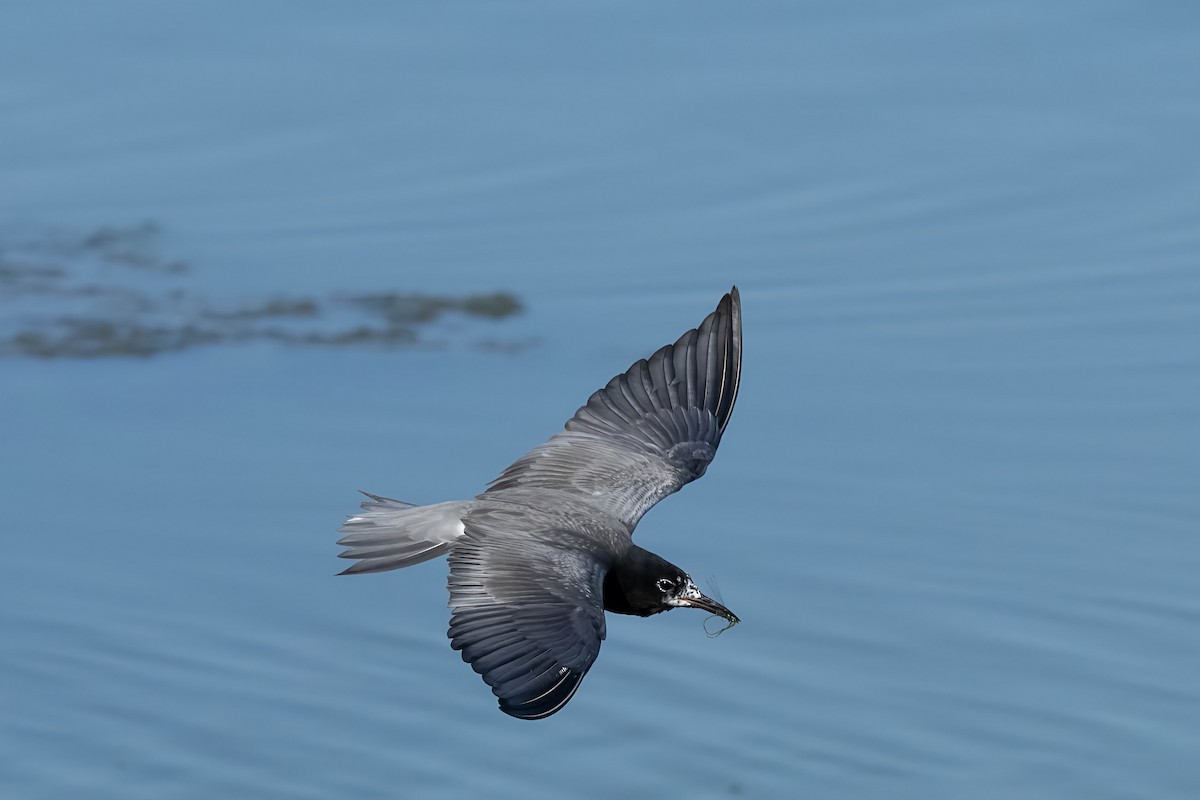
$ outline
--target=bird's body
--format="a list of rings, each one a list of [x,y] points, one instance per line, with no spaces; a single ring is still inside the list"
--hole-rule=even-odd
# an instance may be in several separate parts
[[[741,363],[740,301],[736,286],[699,326],[617,376],[580,408],[562,431],[509,466],[484,493],[471,500],[418,506],[375,496],[342,526],[345,557],[359,560],[346,573],[375,572],[407,566],[449,553],[450,643],[493,689],[505,714],[538,720],[563,708],[596,658],[605,635],[604,611],[645,616],[678,607],[701,607],[736,623],[736,615],[702,594],[684,571],[634,544],[631,536],[642,515],[657,502],[703,474],[713,458],[736,399]]]

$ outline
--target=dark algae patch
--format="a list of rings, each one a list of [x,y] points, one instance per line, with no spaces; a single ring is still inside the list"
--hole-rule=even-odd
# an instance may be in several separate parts
[[[197,347],[262,342],[291,346],[356,347],[394,349],[439,343],[429,339],[429,327],[448,315],[494,321],[520,314],[523,306],[514,295],[504,292],[445,296],[387,290],[350,295],[257,297],[222,303],[206,298],[187,287],[193,268],[187,260],[163,255],[164,231],[156,222],[146,222],[127,227],[105,226],[83,235],[49,233],[22,240],[0,241],[0,357],[24,357],[44,359],[148,357]],[[483,337],[475,346],[491,351],[508,352],[525,346],[526,342]]]
[[[414,324],[432,321],[446,312],[456,312],[472,316],[499,319],[519,313],[522,307],[513,295],[501,292],[488,294],[475,294],[460,298],[444,297],[419,294],[384,293],[364,295],[347,298],[345,302],[381,316],[393,324]]]

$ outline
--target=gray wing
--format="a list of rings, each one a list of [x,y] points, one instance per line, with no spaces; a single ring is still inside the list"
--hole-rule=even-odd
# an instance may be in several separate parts
[[[471,512],[466,519],[466,533],[451,550],[449,587],[453,612],[449,632],[452,645],[498,696],[501,710],[515,718],[540,719],[556,713],[570,700],[597,656],[605,633],[601,586],[608,565],[590,549],[586,540],[550,530],[529,530],[529,515],[518,509],[491,508]]]
[[[566,492],[626,523],[632,529],[644,513],[657,502],[704,474],[715,453],[730,417],[737,394],[741,368],[741,310],[738,290],[734,286],[700,325],[646,359],[639,360],[592,395],[566,424],[565,429],[509,466],[490,486],[488,493],[518,488],[547,489]]]

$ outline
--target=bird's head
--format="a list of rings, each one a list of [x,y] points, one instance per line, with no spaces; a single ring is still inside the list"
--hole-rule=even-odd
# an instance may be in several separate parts
[[[650,552],[634,546],[626,556],[615,564],[609,572],[604,585],[604,609],[617,613],[647,616],[682,607],[701,609],[721,617],[733,625],[741,620],[722,604],[702,593],[688,574],[678,567]]]
[[[659,578],[655,585],[663,594],[662,602],[667,607],[662,610],[680,607],[701,609],[723,618],[733,625],[741,621],[734,613],[720,603],[702,593],[688,574],[679,571],[677,576]]]

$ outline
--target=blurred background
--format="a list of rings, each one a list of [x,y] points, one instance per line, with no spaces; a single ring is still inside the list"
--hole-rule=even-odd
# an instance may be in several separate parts
[[[1200,10],[1194,4],[1110,2],[692,3],[24,3],[5,6],[0,54],[0,477],[4,577],[0,584],[0,785],[10,798],[778,798],[1196,798],[1200,789],[1200,157]],[[651,512],[637,540],[703,579],[712,577],[743,624],[710,641],[699,613],[613,619],[597,666],[564,713],[526,724],[500,714],[489,691],[448,647],[444,560],[388,574],[337,579],[335,530],[365,490],[422,503],[474,495],[508,463],[557,430],[594,388],[700,320],[733,283],[744,293],[746,366],[738,410],[709,475]]]

